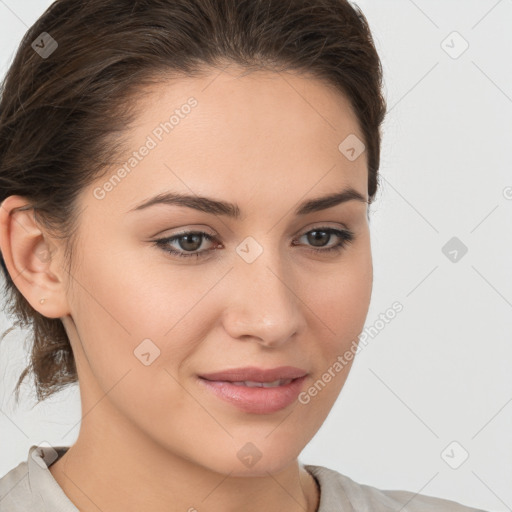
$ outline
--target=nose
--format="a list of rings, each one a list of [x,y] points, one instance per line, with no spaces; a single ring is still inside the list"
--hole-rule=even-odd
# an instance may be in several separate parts
[[[262,254],[251,264],[237,257],[235,267],[230,273],[229,282],[229,298],[224,312],[223,319],[224,328],[233,338],[247,341],[252,340],[268,347],[278,347],[291,341],[304,327],[306,321],[303,314],[307,297],[299,297],[295,291],[296,281],[293,269],[286,265],[279,258],[277,251],[264,250]]]

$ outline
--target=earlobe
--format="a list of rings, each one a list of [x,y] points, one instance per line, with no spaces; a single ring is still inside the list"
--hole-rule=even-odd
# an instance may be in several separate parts
[[[50,237],[46,235],[36,221],[33,209],[25,197],[12,195],[5,199],[0,206],[0,249],[8,271],[15,285],[34,309],[44,316],[51,318],[59,318],[69,313],[63,278],[66,274],[56,254],[56,247],[50,247]]]

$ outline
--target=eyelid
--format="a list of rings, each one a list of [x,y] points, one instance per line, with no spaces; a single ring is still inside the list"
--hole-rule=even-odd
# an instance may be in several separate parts
[[[160,230],[151,237],[153,240],[155,237],[164,238],[168,238],[181,235],[182,234],[187,234],[191,232],[204,232],[213,237],[219,237],[219,233],[212,229],[208,225],[202,224],[192,224],[184,227],[174,228],[168,228]],[[347,225],[342,222],[328,221],[323,222],[319,221],[317,222],[313,222],[301,228],[292,235],[295,237],[303,234],[313,229],[318,229],[322,227],[327,228],[343,229],[349,231],[351,230]],[[161,235],[167,232],[171,231],[171,233],[167,235]],[[174,233],[173,229],[179,229]]]
[[[204,232],[213,237],[217,237],[218,233],[210,228],[206,225],[201,224],[197,225],[191,224],[193,225],[183,227],[175,228],[168,228],[161,230],[154,234],[151,238],[159,237],[162,238],[168,238],[185,234],[192,232]],[[168,232],[172,232],[170,234],[166,235],[163,234]],[[178,231],[173,231],[174,229],[178,229]]]
[[[192,233],[203,233],[215,239],[220,235],[202,224],[201,225],[189,226],[182,228],[178,231],[167,235],[160,235],[168,231],[167,229],[159,232],[152,237],[153,238],[158,236],[161,239],[166,239],[173,238]],[[322,223],[321,221],[319,222],[314,222],[302,228],[292,235],[294,238],[302,236],[312,230],[329,229],[336,229],[343,230],[350,232],[350,228],[343,223],[338,223],[334,226],[327,222]]]
[[[314,222],[300,229],[294,236],[301,236],[306,233],[312,230],[318,230],[323,228],[326,229],[337,229],[341,230],[350,231],[350,230],[346,224],[340,222],[336,223],[327,221],[325,222],[320,221],[318,222]]]

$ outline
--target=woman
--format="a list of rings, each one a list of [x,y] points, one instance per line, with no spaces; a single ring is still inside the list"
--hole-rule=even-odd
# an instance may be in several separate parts
[[[322,425],[345,383],[353,358],[337,359],[349,352],[363,327],[373,287],[368,207],[377,192],[381,125],[385,114],[380,64],[364,14],[344,0],[130,0],[57,1],[29,30],[6,77],[0,108],[0,150],[1,172],[0,245],[12,313],[34,333],[31,363],[17,383],[32,371],[40,400],[78,380],[83,417],[77,441],[70,447],[32,446],[27,459],[0,480],[0,501],[8,511],[180,511],[273,510],[330,512],[336,510],[475,511],[452,501],[401,491],[386,491],[362,485],[329,468],[300,464],[298,455]]]

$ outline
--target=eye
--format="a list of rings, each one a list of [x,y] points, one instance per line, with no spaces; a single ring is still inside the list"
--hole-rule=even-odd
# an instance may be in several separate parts
[[[329,254],[341,252],[346,246],[354,240],[355,236],[353,232],[345,229],[342,230],[329,227],[318,227],[307,232],[300,237],[306,237],[308,242],[314,245],[309,249],[317,253],[329,253]],[[332,235],[338,236],[338,241],[334,244],[326,247],[322,244],[331,239]]]
[[[195,257],[196,259],[207,256],[212,250],[216,250],[217,248],[199,251],[203,244],[202,242],[206,240],[211,242],[217,240],[211,235],[202,231],[188,231],[173,236],[155,240],[153,243],[166,252],[176,256],[188,258]],[[329,253],[329,254],[341,252],[347,245],[353,241],[355,237],[354,233],[348,230],[342,230],[330,227],[317,227],[303,234],[300,238],[306,237],[308,243],[313,244],[308,249],[316,253]],[[334,234],[339,240],[332,245],[325,247]],[[292,243],[294,246],[303,244]]]
[[[210,241],[214,240],[214,237],[202,231],[190,231],[169,237],[156,240],[153,242],[165,251],[174,255],[181,257],[194,257],[198,258],[203,256],[212,249],[199,252],[191,252],[196,251],[202,246],[202,238]],[[176,250],[175,245],[173,249],[170,243],[175,243],[178,242],[178,250]]]

